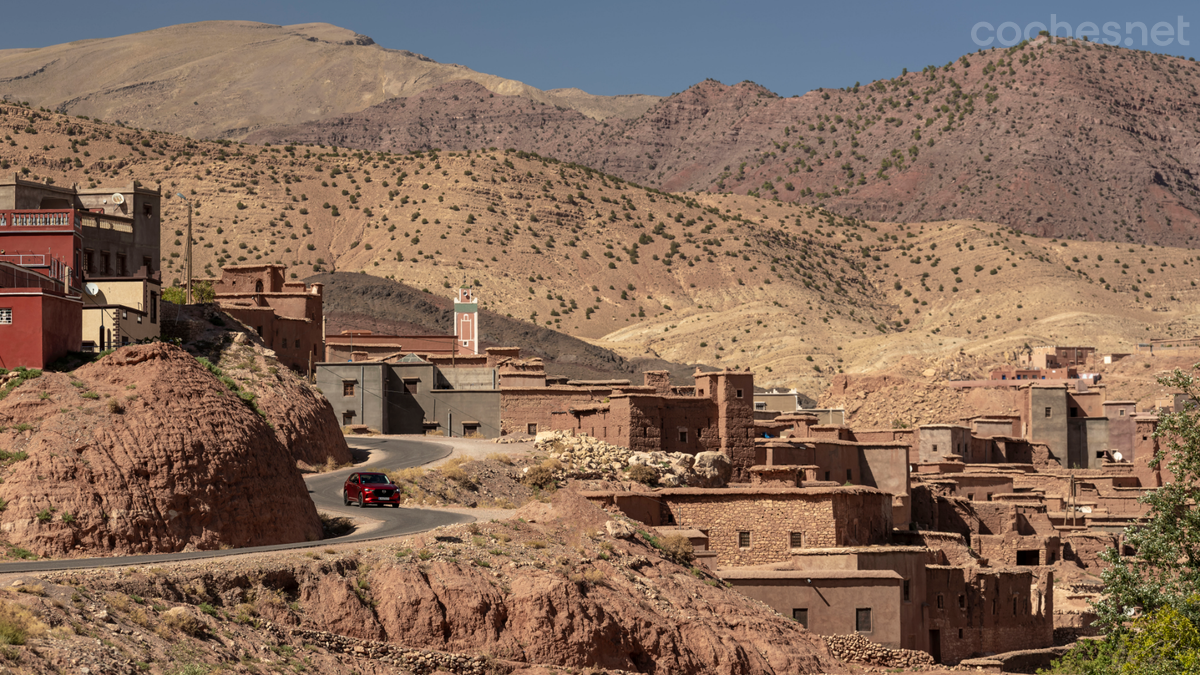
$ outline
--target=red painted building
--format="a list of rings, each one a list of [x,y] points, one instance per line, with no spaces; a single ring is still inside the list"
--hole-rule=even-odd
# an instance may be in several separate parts
[[[0,262],[0,367],[9,370],[19,367],[43,368],[70,352],[81,350],[82,299],[76,294],[66,292],[62,284],[37,271],[6,262]]]

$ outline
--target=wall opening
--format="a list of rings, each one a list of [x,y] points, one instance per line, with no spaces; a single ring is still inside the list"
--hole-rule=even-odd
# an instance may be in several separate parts
[[[1039,550],[1017,550],[1017,566],[1037,566],[1040,564],[1039,559]]]

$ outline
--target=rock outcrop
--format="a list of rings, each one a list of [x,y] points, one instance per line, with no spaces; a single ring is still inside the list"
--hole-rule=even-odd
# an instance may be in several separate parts
[[[722,452],[702,452],[697,454],[654,452],[631,452],[628,448],[613,445],[585,435],[575,435],[566,431],[547,431],[538,433],[534,448],[548,453],[563,465],[563,469],[554,476],[558,479],[575,478],[621,480],[631,468],[639,466],[651,469],[656,482],[661,487],[702,487],[711,488],[724,487],[732,477],[732,464]]]
[[[0,532],[9,543],[48,557],[151,553],[259,545],[320,539],[321,524],[292,456],[251,402],[240,398],[193,357],[177,347],[160,343],[125,347],[70,374],[50,373],[25,382],[0,403],[0,424],[10,429],[0,436],[0,449],[6,450],[0,487]]]
[[[790,675],[841,670],[822,642],[795,622],[726,587],[705,570],[684,567],[667,560],[638,535],[622,539],[603,535],[609,515],[571,490],[560,490],[535,523],[527,519],[440,528],[372,551],[327,551],[316,559],[284,554],[215,566],[198,564],[156,574],[92,577],[69,573],[56,576],[66,583],[85,583],[91,591],[110,590],[168,602],[211,603],[221,618],[252,611],[281,630],[339,650],[392,659],[415,650],[442,652],[451,672],[471,672],[483,654],[496,672],[612,671],[688,675]]]
[[[278,361],[256,333],[233,319],[214,305],[177,306],[164,303],[164,331],[181,339],[189,352],[208,358],[241,387],[255,395],[260,407],[274,427],[277,438],[297,461],[308,467],[318,467],[329,463],[342,464],[351,461],[351,454],[330,403],[317,388],[296,375]]]

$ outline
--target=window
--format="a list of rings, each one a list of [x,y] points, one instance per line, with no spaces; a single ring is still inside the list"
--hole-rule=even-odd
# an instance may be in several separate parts
[[[153,271],[152,259],[147,256],[142,258],[142,265],[148,273]]]
[[[117,272],[118,276],[127,276],[127,269],[126,256],[123,254],[117,254],[116,258],[117,262]]]
[[[808,612],[807,608],[794,608],[792,615],[793,619],[807,629],[809,627],[808,618]]]
[[[264,291],[264,286],[262,280],[257,280],[255,284],[255,292],[260,293]]]
[[[935,454],[938,450],[938,446],[937,444],[933,444],[932,446],[932,450]]]
[[[1013,616],[1016,616],[1018,612],[1018,600],[1019,600],[1018,596],[1013,596],[1012,601],[1012,612]]]
[[[902,598],[903,602],[911,602],[910,584],[910,580],[904,579],[902,582]]]
[[[157,324],[158,312],[158,294],[151,292],[149,306],[150,314],[150,320],[151,324]]]
[[[802,548],[804,545],[804,536],[802,532],[790,532],[790,548]]]
[[[739,548],[749,548],[751,544],[750,531],[742,531],[738,533],[738,542]]]
[[[121,319],[124,320],[128,320],[128,311],[124,309],[121,312]]]
[[[688,443],[688,432],[685,430],[681,430],[678,432],[679,438],[679,442],[684,443]]]
[[[1118,415],[1120,416],[1124,416],[1125,414],[1125,408],[1124,410],[1123,408],[1118,410]]]
[[[871,620],[871,608],[858,608],[856,611],[856,631],[860,633],[869,633],[872,631]]]
[[[531,423],[527,425],[527,434],[537,435],[537,423]]]
[[[958,606],[960,610],[966,610],[966,601],[965,594],[960,594],[958,597]]]
[[[848,482],[852,482],[852,470],[847,468],[846,473],[846,481]]]
[[[343,426],[347,426],[353,424],[354,416],[354,412],[350,411],[343,412]]]
[[[149,204],[143,204],[143,215],[147,218],[152,217],[152,206]]]
[[[1044,412],[1044,417],[1049,418],[1051,417],[1051,407],[1045,407]]]
[[[0,308],[0,324],[6,325],[10,325],[14,322],[12,320],[13,316],[11,308]]]
[[[735,394],[736,398],[740,399],[743,398],[743,390],[741,389],[737,389]]]
[[[1075,418],[1073,417],[1078,417],[1078,408],[1076,407],[1071,407],[1070,410],[1070,417]]]
[[[479,433],[479,424],[471,424],[463,423],[463,436],[470,436]]]
[[[287,339],[282,337],[281,342],[281,348],[287,349]]]
[[[962,628],[958,628],[958,637],[960,640],[963,639],[964,633]]]
[[[100,275],[108,275],[110,272],[110,253],[106,252],[102,252],[100,259]]]
[[[94,256],[92,250],[85,250],[83,256],[83,268],[86,273],[90,273],[94,271],[93,262],[94,264]]]
[[[944,609],[944,594],[938,594],[937,597],[936,605],[938,609]]]
[[[356,381],[343,381],[343,396],[349,397],[355,395]]]
[[[831,472],[829,471],[825,471],[824,476],[824,480],[826,481],[830,481],[831,479]]]

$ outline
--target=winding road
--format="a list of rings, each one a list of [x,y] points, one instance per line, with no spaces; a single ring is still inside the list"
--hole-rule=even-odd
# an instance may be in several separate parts
[[[145,555],[27,561],[0,563],[0,574],[82,569],[153,564],[214,558],[255,553],[319,547],[334,544],[354,543],[423,532],[440,526],[474,521],[472,516],[437,510],[403,508],[361,508],[344,506],[342,498],[342,486],[348,473],[367,468],[388,471],[425,465],[451,455],[452,447],[442,443],[393,438],[348,438],[351,448],[370,451],[370,459],[359,466],[304,477],[311,497],[318,511],[381,521],[381,525],[352,532],[344,536],[316,541],[221,550]]]

